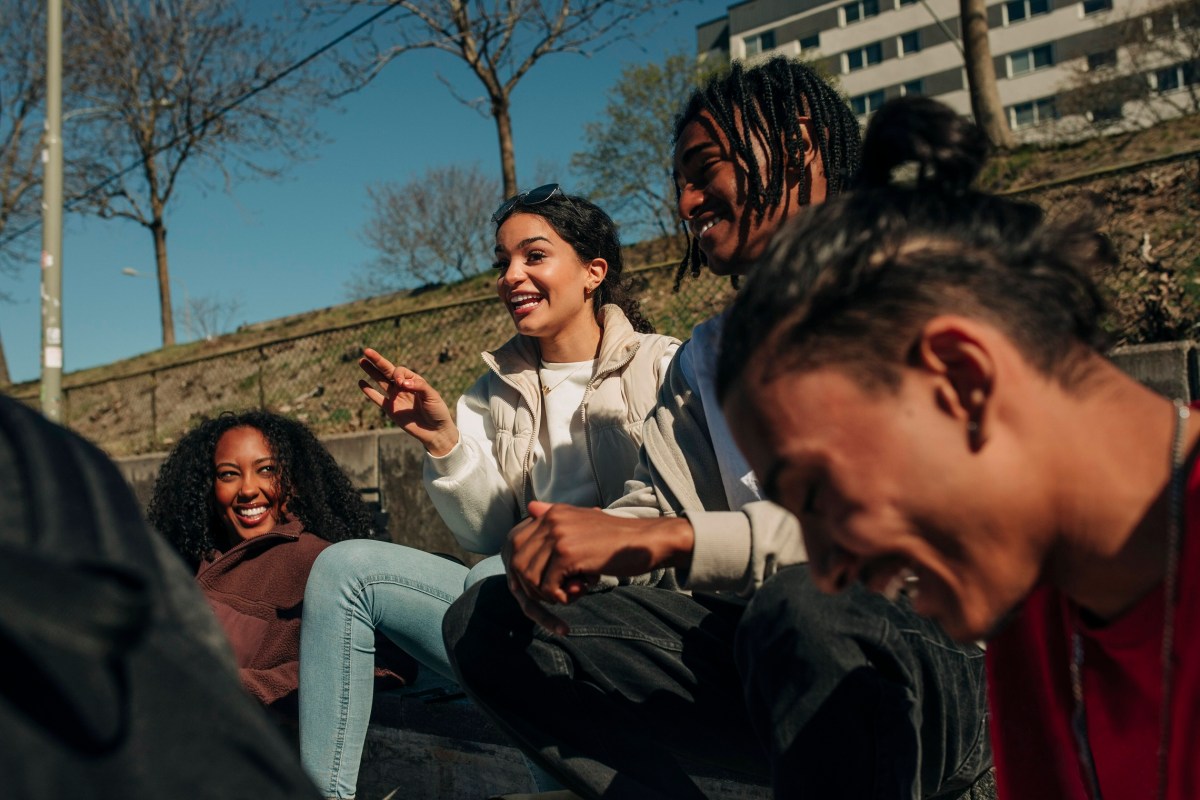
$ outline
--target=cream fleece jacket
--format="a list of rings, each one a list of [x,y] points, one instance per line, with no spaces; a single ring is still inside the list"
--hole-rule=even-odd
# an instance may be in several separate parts
[[[460,544],[469,551],[487,554],[498,553],[512,527],[526,515],[527,502],[532,498],[529,457],[542,420],[542,396],[539,386],[536,342],[518,335],[496,351],[482,355],[490,369],[459,401],[457,415],[461,442],[444,458],[425,457],[425,485],[433,503]],[[679,343],[674,337],[636,333],[618,307],[606,304],[601,311],[603,333],[595,371],[580,408],[587,437],[577,445],[586,448],[602,506],[622,496],[625,482],[634,472],[641,442],[643,418],[654,407],[666,364]]]

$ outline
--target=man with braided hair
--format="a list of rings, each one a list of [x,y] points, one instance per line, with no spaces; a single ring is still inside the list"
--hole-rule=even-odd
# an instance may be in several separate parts
[[[686,764],[699,759],[770,781],[776,797],[859,798],[978,797],[989,776],[982,652],[956,643],[914,613],[905,597],[894,602],[858,589],[830,597],[812,587],[796,517],[762,498],[754,475],[733,443],[715,398],[714,373],[723,314],[701,323],[675,357],[644,427],[640,465],[623,498],[604,511],[531,502],[530,517],[512,530],[505,555],[509,574],[476,585],[451,608],[444,625],[447,647],[462,685],[529,754],[585,797],[702,798]],[[694,93],[675,125],[675,169],[680,211],[689,231],[689,248],[676,280],[705,265],[717,275],[745,274],[786,220],[842,191],[859,167],[858,122],[837,93],[805,65],[779,57],[750,68],[739,63]],[[671,578],[651,587],[645,575],[663,566]]]

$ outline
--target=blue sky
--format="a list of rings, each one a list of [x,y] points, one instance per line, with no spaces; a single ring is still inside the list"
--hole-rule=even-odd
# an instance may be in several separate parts
[[[318,126],[328,139],[307,160],[290,168],[282,180],[243,182],[226,194],[219,181],[196,173],[183,182],[168,209],[168,252],[175,287],[177,338],[187,338],[178,308],[185,295],[241,302],[234,324],[264,320],[344,302],[346,276],[372,256],[358,234],[370,214],[365,187],[381,180],[405,181],[439,165],[479,163],[484,170],[499,175],[498,148],[493,121],[458,103],[437,78],[439,71],[470,98],[481,94],[481,88],[462,63],[445,54],[424,51],[406,54],[388,66],[369,87],[319,116]],[[70,372],[157,349],[162,339],[155,280],[122,275],[123,268],[154,275],[153,247],[149,232],[132,222],[68,216],[63,246],[63,300],[65,369]],[[552,55],[539,63],[519,84],[512,99],[518,179],[524,187],[542,164],[560,165],[565,173],[571,154],[581,148],[583,125],[600,118],[609,91],[624,65],[661,60],[669,52],[695,49],[695,26],[725,13],[729,0],[688,0],[674,8],[652,35],[636,41],[623,41],[589,58],[571,54]],[[22,240],[28,264],[14,279],[0,275],[0,289],[12,295],[14,303],[0,303],[0,332],[12,379],[19,382],[39,377],[40,319],[38,258],[40,230]]]

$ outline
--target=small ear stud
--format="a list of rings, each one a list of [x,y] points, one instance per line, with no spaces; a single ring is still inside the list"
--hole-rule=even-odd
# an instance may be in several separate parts
[[[977,422],[973,420],[967,422],[967,432],[973,435],[978,433],[979,428]]]

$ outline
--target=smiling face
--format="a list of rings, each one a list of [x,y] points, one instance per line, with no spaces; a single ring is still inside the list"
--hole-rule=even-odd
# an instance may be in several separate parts
[[[707,112],[703,112],[682,129],[675,148],[674,164],[679,212],[705,256],[709,269],[716,275],[743,274],[764,251],[781,224],[808,204],[824,201],[826,194],[826,183],[820,157],[805,126],[805,156],[801,164],[790,165],[785,169],[782,201],[760,217],[748,206],[748,183],[744,166],[734,155],[727,138]],[[751,144],[760,167],[768,161],[762,139],[755,138]]]
[[[252,538],[269,532],[283,521],[286,505],[280,494],[278,463],[264,435],[256,428],[243,426],[229,429],[219,438],[214,454],[215,476],[213,490],[213,497],[218,517],[233,541]]]
[[[583,339],[594,340],[581,358],[591,357],[599,337],[599,329],[591,296],[607,274],[607,262],[600,257],[584,263],[570,244],[564,240],[544,218],[531,213],[515,213],[506,219],[497,231],[496,246],[497,292],[512,316],[518,332],[541,340],[543,355],[549,360],[575,360],[551,358],[549,351],[555,342]]]
[[[1026,487],[1007,481],[1003,461],[990,463],[969,445],[964,422],[937,404],[937,377],[908,369],[894,394],[884,389],[868,392],[846,373],[833,367],[786,373],[761,382],[761,370],[752,364],[724,404],[733,435],[762,482],[766,495],[799,517],[814,577],[825,591],[839,591],[857,579],[873,591],[893,595],[908,587],[917,612],[934,618],[954,637],[965,641],[986,637],[1038,580],[1042,552],[1021,544],[1030,517],[1019,507]]]

